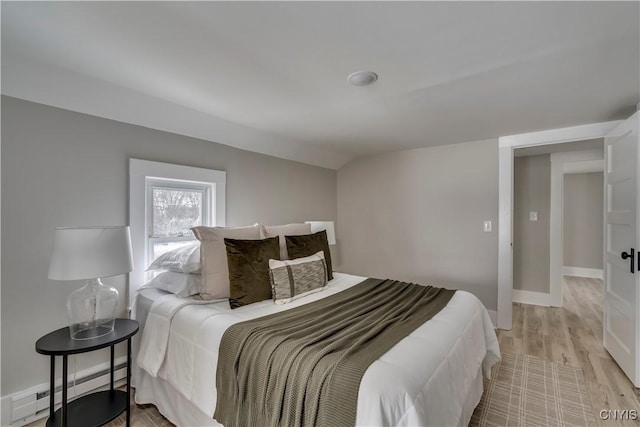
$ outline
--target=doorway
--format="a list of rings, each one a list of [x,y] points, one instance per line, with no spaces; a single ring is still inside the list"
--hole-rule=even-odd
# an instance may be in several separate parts
[[[621,121],[614,121],[532,133],[502,137],[499,138],[499,202],[498,297],[497,328],[509,330],[512,328],[513,314],[513,215],[513,183],[514,149],[519,148],[534,147],[576,141],[601,138],[618,125]],[[561,269],[550,265],[550,273],[557,277],[561,276]],[[561,290],[552,293],[552,298],[556,294],[561,294]]]
[[[590,170],[584,172],[564,172],[563,205],[563,298],[561,302],[564,306],[569,298],[573,302],[581,298],[580,289],[584,290],[594,308],[601,313],[604,295],[603,290],[603,264],[604,184],[604,174],[602,170]]]
[[[513,302],[536,305],[561,307],[563,303],[564,274],[586,277],[601,277],[603,252],[602,248],[603,216],[603,174],[604,142],[602,138],[597,139],[514,149],[513,264]]]
[[[637,333],[640,319],[640,302],[638,290],[640,285],[640,275],[636,275],[635,249],[640,237],[640,228],[637,183],[640,160],[639,140],[640,112],[636,112],[633,116],[623,121],[601,123],[499,138],[499,230],[498,293],[498,328],[512,328],[513,258],[512,246],[513,230],[513,150],[517,148],[547,145],[579,140],[605,137],[606,168],[605,175],[605,187],[606,209],[604,213],[604,270],[605,274],[603,338],[604,347],[636,386],[640,386],[640,337]]]

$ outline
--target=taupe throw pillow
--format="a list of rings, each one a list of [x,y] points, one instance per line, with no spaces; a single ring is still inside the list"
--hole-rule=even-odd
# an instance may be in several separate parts
[[[225,245],[224,238],[239,239],[260,239],[260,225],[256,224],[248,227],[212,227],[200,226],[192,228],[194,235],[201,243],[200,257],[201,261],[202,289],[200,295],[203,299],[208,300],[222,298],[229,298],[229,278]]]
[[[292,236],[285,236],[287,251],[290,259],[300,258],[310,256],[320,251],[323,251],[327,267],[328,279],[333,280],[331,256],[326,231],[323,230],[316,233],[306,235]]]
[[[285,236],[300,235],[311,234],[311,225],[304,223],[294,223],[290,224],[273,226],[262,225],[262,238],[279,236],[280,252],[280,259],[285,260],[290,259],[287,252],[286,247]]]
[[[259,240],[248,240],[224,239],[227,255],[229,273],[230,289],[229,303],[232,309],[272,298],[269,270],[269,259],[279,260],[280,256],[278,237]]]
[[[272,291],[274,302],[279,305],[288,303],[303,296],[323,290],[326,285],[328,280],[327,273],[327,268],[323,252],[319,251],[312,256],[289,260],[284,260],[280,261],[271,259],[269,263]]]

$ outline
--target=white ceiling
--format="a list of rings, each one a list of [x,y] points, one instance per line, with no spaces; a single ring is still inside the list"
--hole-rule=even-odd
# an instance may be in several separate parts
[[[355,157],[395,150],[471,141],[527,132],[624,118],[633,112],[640,99],[639,2],[10,2],[2,1],[2,94],[218,142],[228,145],[336,169]],[[346,75],[357,70],[374,70],[381,78],[371,87],[353,87],[346,82]]]

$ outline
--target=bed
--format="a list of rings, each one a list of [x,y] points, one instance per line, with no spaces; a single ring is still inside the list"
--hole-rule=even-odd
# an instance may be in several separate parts
[[[474,295],[458,290],[445,307],[432,318],[403,339],[369,366],[362,378],[358,391],[356,425],[405,425],[466,426],[483,393],[483,375],[488,377],[492,365],[501,358],[494,329],[486,309]],[[226,329],[235,323],[294,308],[345,290],[364,281],[364,277],[336,273],[324,291],[309,295],[285,305],[277,305],[270,301],[255,303],[238,310],[230,310],[228,300],[204,301],[176,296],[156,289],[141,289],[136,298],[134,316],[140,323],[142,332],[133,344],[137,360],[133,368],[133,382],[136,389],[135,398],[137,404],[153,404],[174,424],[182,426],[220,426],[213,417],[217,398],[215,382],[220,342]]]

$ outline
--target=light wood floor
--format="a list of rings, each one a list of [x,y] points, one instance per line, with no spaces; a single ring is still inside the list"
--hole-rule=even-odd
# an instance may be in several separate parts
[[[582,278],[566,276],[563,291],[563,308],[544,307],[515,303],[513,314],[513,329],[509,331],[497,330],[501,351],[519,354],[527,354],[558,363],[582,368],[596,418],[601,409],[636,409],[640,417],[640,389],[636,389],[604,348],[602,344],[603,329],[602,324],[603,282],[597,279]],[[640,426],[640,420],[633,422],[599,421],[602,426],[625,425]]]

